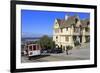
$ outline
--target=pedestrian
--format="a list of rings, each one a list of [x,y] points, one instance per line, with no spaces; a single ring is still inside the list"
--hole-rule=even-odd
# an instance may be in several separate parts
[[[68,49],[66,49],[66,53],[68,56]]]

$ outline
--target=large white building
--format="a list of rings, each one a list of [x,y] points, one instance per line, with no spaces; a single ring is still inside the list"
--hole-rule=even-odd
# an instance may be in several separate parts
[[[90,20],[88,19],[81,20],[77,15],[73,16],[67,16],[69,15],[65,16],[65,19],[63,20],[59,19],[55,19],[53,30],[53,41],[55,41],[55,42],[58,46],[64,48],[65,50],[67,45],[68,46],[69,45],[74,47],[75,46],[75,42],[77,42],[81,44],[87,42],[89,42],[90,38]]]

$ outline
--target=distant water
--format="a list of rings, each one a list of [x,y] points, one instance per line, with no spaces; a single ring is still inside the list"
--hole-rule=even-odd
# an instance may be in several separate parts
[[[24,44],[29,41],[37,41],[41,38],[21,38],[21,44]]]
[[[24,44],[25,42],[32,41],[36,41],[40,40],[41,37],[22,37],[21,39],[21,43]],[[53,36],[48,36],[51,37]]]

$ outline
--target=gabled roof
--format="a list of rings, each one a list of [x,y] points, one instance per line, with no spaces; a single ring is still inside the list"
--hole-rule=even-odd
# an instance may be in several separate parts
[[[69,16],[67,20],[65,20],[64,25],[64,27],[67,27],[72,26],[70,25],[77,23],[74,21],[78,18],[75,16],[70,16],[70,18]]]
[[[75,23],[76,25],[76,20],[78,20],[77,16],[69,16],[67,20],[63,19],[64,20],[58,19],[57,18],[58,25],[59,23],[60,28],[69,27],[74,24],[76,27]],[[80,20],[81,24],[82,27],[86,27],[87,25],[88,24],[89,24],[90,19],[86,19],[84,20]]]
[[[83,19],[85,20],[81,20],[81,23],[82,27],[87,27],[90,23],[90,19]]]
[[[57,19],[57,21],[60,27],[63,26],[63,25],[65,21],[66,20]]]
[[[75,24],[75,21],[77,17],[75,16],[69,16],[67,20],[65,20],[57,19],[58,23],[60,27],[60,28],[67,27],[72,26],[70,25]]]

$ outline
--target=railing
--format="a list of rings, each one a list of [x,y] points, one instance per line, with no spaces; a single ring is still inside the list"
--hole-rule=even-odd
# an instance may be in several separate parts
[[[53,33],[56,35],[90,35],[90,32],[82,31],[75,32],[73,31],[74,32],[67,31],[69,32],[65,32]]]

